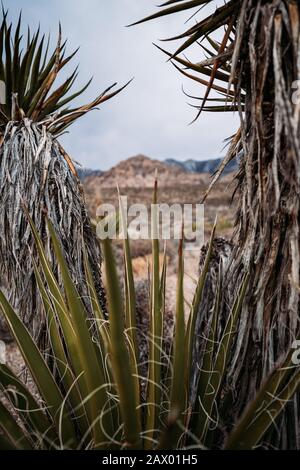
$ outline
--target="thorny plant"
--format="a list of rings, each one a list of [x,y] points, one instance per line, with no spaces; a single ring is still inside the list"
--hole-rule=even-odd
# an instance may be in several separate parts
[[[101,259],[99,247],[91,227],[85,204],[82,188],[72,159],[62,147],[58,138],[76,120],[118,94],[121,90],[112,91],[114,85],[106,90],[87,105],[79,106],[72,104],[87,88],[90,81],[80,90],[73,91],[78,72],[77,68],[64,80],[62,75],[75,57],[77,50],[68,55],[60,26],[56,47],[51,51],[51,41],[40,34],[40,29],[32,33],[29,27],[27,34],[22,34],[21,13],[15,29],[8,21],[8,13],[3,11],[3,18],[0,28],[0,79],[5,85],[5,101],[0,103],[0,242],[0,289],[5,290],[10,302],[20,315],[41,349],[48,350],[49,344],[45,332],[45,325],[40,298],[38,294],[30,251],[36,254],[33,237],[27,220],[22,209],[22,203],[26,200],[27,207],[41,238],[45,240],[47,236],[43,217],[43,213],[47,213],[62,243],[64,254],[71,269],[72,278],[76,283],[82,297],[86,296],[87,289],[83,282],[76,282],[84,276],[82,245],[83,236],[90,263],[99,300],[104,308],[105,302],[99,270]],[[48,244],[45,248],[52,268],[56,273],[57,265]],[[8,335],[0,317],[0,327],[1,337]]]
[[[0,292],[0,306],[38,391],[37,396],[5,365],[0,365],[0,381],[3,398],[0,402],[0,449],[119,449],[124,448],[139,449],[208,448],[209,436],[223,428],[211,411],[220,407],[220,390],[232,352],[249,276],[245,275],[220,336],[216,330],[217,319],[220,314],[220,290],[216,296],[207,335],[203,333],[204,350],[196,369],[199,385],[195,401],[191,399],[192,366],[196,319],[201,302],[211,254],[215,228],[208,245],[205,263],[197,284],[187,323],[184,308],[184,262],[182,240],[179,245],[176,313],[174,334],[170,339],[169,353],[164,349],[163,336],[167,274],[167,256],[160,267],[158,239],[152,241],[152,265],[149,314],[150,322],[149,331],[141,331],[137,325],[135,291],[129,240],[124,240],[124,296],[120,286],[110,239],[103,241],[109,321],[106,318],[98,301],[88,260],[85,255],[86,281],[89,287],[89,302],[94,315],[91,320],[71,278],[60,244],[52,224],[47,220],[48,229],[63,281],[64,291],[60,289],[34,224],[29,219],[39,256],[41,270],[35,266],[35,274],[43,302],[56,368],[51,371],[26,328],[3,294]],[[272,372],[230,434],[224,436],[219,447],[227,449],[251,449],[257,446],[291,397],[300,381],[300,371],[291,363],[291,352],[284,362]],[[139,350],[139,338],[145,335],[149,346],[145,354]],[[157,185],[156,183],[153,202],[157,202]],[[119,221],[123,230],[123,218],[121,209]],[[140,372],[146,363],[146,375]]]

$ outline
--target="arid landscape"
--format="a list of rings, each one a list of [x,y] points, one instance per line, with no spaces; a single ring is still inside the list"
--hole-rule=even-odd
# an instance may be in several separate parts
[[[211,176],[207,173],[194,173],[185,171],[179,167],[169,165],[163,162],[152,159],[143,155],[138,155],[123,161],[108,171],[96,176],[91,175],[83,179],[83,184],[87,203],[91,217],[95,217],[97,207],[103,203],[117,204],[118,199],[117,192],[118,185],[122,195],[126,195],[130,204],[136,203],[151,204],[156,169],[158,174],[159,202],[171,204],[177,203],[184,204],[195,204],[200,202],[211,180]],[[232,233],[234,208],[231,202],[233,173],[230,173],[220,179],[214,187],[205,203],[205,231],[208,236],[217,214],[218,217],[217,235],[230,237]]]
[[[121,188],[120,193],[127,196],[129,204],[141,203],[150,206],[152,201],[155,176],[157,171],[159,192],[158,193],[159,203],[179,204],[194,204],[199,203],[211,180],[211,175],[207,173],[195,173],[186,171],[178,166],[174,166],[142,155],[137,155],[121,162],[106,172],[87,170],[87,176],[81,177],[85,198],[91,219],[95,221],[97,207],[103,203],[109,203],[118,208],[118,194],[117,187]],[[208,241],[216,216],[218,221],[216,233],[218,237],[230,238],[233,232],[234,216],[234,205],[231,198],[234,171],[220,178],[213,188],[205,203],[204,209],[205,223],[205,241]],[[137,297],[141,315],[147,315],[147,297],[145,293],[148,288],[149,274],[152,257],[152,248],[150,240],[136,240],[131,242],[132,263]],[[170,239],[166,244],[168,265],[168,272],[166,290],[166,309],[172,316],[175,309],[177,276],[178,242]],[[198,277],[200,249],[186,250],[184,256],[185,265],[184,288],[186,304],[186,317],[189,311],[188,306],[192,301]],[[7,343],[7,362],[18,375],[23,371],[24,363],[15,343]],[[119,275],[121,282],[124,274],[123,242],[119,240],[114,240],[113,244]],[[160,257],[161,263],[163,258],[164,243],[160,242]],[[32,382],[29,376],[29,384],[33,392],[35,392]],[[84,175],[84,170],[80,172]],[[105,278],[105,268],[103,274]]]
[[[259,2],[248,0],[167,0],[152,11],[147,0],[142,1],[94,2],[89,5],[64,0],[51,7],[30,0],[22,15],[21,0],[14,0],[19,8],[8,11],[3,5],[0,38],[0,450],[91,451],[99,466],[99,450],[110,455],[102,464],[123,463],[116,454],[138,452],[137,462],[172,464],[202,463],[215,464],[211,457],[218,450],[300,450],[300,118],[300,2],[295,0],[271,0]],[[171,68],[180,73],[182,93],[192,112],[179,105]],[[83,74],[77,84],[77,52]],[[253,452],[261,462],[263,452]],[[74,125],[86,115],[85,124]]]
[[[151,206],[156,170],[158,177],[158,202],[171,204],[195,204],[200,202],[211,181],[211,175],[207,173],[197,173],[186,171],[182,168],[141,155],[137,155],[121,162],[106,172],[96,172],[82,179],[87,204],[91,218],[95,220],[97,207],[101,204],[108,203],[118,207],[118,196],[117,187],[119,187],[122,195],[127,196],[129,205],[139,203]],[[220,178],[213,188],[204,205],[205,241],[209,238],[216,216],[218,221],[216,233],[218,237],[230,238],[233,232],[234,220],[234,203],[232,199],[234,171]],[[131,250],[135,279],[142,282],[148,278],[149,263],[151,258],[151,241],[145,240],[136,240],[131,242]],[[174,311],[177,272],[177,255],[178,245],[176,241],[170,239],[167,243],[168,263],[167,295],[170,310]],[[199,250],[185,251],[185,288],[186,300],[190,302],[194,293],[198,272],[199,254]],[[123,260],[122,242],[114,241],[114,247],[120,272],[122,274]],[[164,245],[161,241],[161,258],[163,254]]]

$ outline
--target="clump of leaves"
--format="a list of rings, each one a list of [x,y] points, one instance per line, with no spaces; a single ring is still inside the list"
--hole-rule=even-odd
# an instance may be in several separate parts
[[[246,94],[241,72],[237,71],[238,57],[244,39],[237,35],[238,26],[243,24],[246,3],[241,0],[227,0],[223,2],[213,2],[217,5],[213,14],[207,10],[213,4],[212,0],[170,0],[159,5],[159,11],[132,24],[131,26],[185,12],[189,15],[189,20],[193,20],[192,26],[186,27],[177,35],[163,40],[171,43],[179,41],[180,45],[172,52],[156,44],[154,45],[168,57],[170,63],[185,77],[198,84],[200,89],[204,90],[203,96],[195,96],[185,93],[188,98],[195,100],[191,106],[196,109],[196,115],[193,122],[197,120],[202,112],[230,112],[237,111],[241,116],[245,108]],[[209,186],[204,195],[203,200],[207,197],[213,186],[220,176],[225,168],[243,149],[241,141],[241,128],[231,139],[227,154],[213,177]],[[198,47],[199,60],[195,59],[195,47]]]
[[[7,22],[7,12],[3,12],[3,18],[0,30],[0,79],[5,86],[2,92],[0,107],[0,128],[4,128],[9,121],[20,121],[25,117],[35,122],[42,122],[53,135],[59,135],[77,119],[119,93],[124,87],[115,91],[111,91],[115,84],[108,88],[88,104],[71,108],[70,104],[86,90],[90,84],[91,80],[80,90],[72,91],[78,74],[77,67],[58,87],[54,88],[56,80],[61,75],[61,71],[69,64],[76,54],[78,49],[69,55],[66,54],[66,41],[63,41],[60,24],[57,44],[54,50],[50,51],[50,37],[46,40],[45,35],[41,37],[39,28],[32,36],[29,27],[26,41],[21,34],[21,13],[14,33],[12,25]]]
[[[212,248],[214,229],[208,247],[205,263],[197,284],[187,323],[184,310],[184,259],[182,242],[179,248],[175,328],[170,355],[165,359],[162,344],[162,332],[167,274],[166,256],[160,267],[158,239],[152,241],[153,258],[151,279],[150,326],[148,334],[149,354],[146,359],[148,374],[146,378],[140,375],[138,336],[141,332],[137,329],[135,295],[129,239],[124,240],[125,287],[122,295],[110,240],[103,240],[109,320],[106,320],[97,299],[91,269],[85,255],[86,280],[89,286],[90,304],[96,324],[91,326],[87,320],[89,316],[72,280],[57,236],[49,219],[47,224],[63,282],[64,293],[60,289],[34,225],[30,221],[40,260],[40,269],[35,266],[35,274],[43,303],[57,371],[52,373],[29,333],[2,293],[0,293],[0,306],[40,395],[40,402],[27,387],[5,364],[0,365],[0,384],[4,400],[0,401],[0,449],[104,449],[108,448],[155,449],[183,448],[187,446],[209,448],[212,433],[221,431],[215,416],[217,407],[224,406],[220,392],[236,336],[236,329],[243,306],[248,274],[244,278],[220,336],[216,330],[220,306],[220,291],[217,292],[208,333],[203,339],[204,345],[200,369],[196,368],[197,391],[195,400],[191,398],[191,383],[195,382],[193,362],[193,352],[196,319],[203,294]],[[219,447],[229,449],[252,449],[259,443],[300,383],[300,372],[293,366],[290,353],[282,366],[274,369],[243,416],[239,418],[231,435],[222,437]],[[123,210],[121,205],[119,222],[125,231]]]
[[[204,18],[200,20],[197,17],[194,24],[176,36],[167,39],[164,41],[181,41],[181,45],[172,53],[156,45],[156,47],[168,56],[171,62],[183,75],[204,86],[206,90],[200,106],[195,106],[198,110],[197,118],[202,111],[231,111],[243,109],[244,96],[243,92],[240,97],[241,107],[237,106],[234,88],[235,80],[231,66],[233,60],[236,23],[243,1],[229,0],[220,6],[211,14],[204,13]],[[133,24],[134,25],[185,11],[192,10],[190,19],[194,19],[199,11],[210,5],[213,0],[172,0],[159,5],[161,10]],[[198,45],[203,58],[199,62],[188,58],[183,54],[188,52],[194,45]],[[222,96],[210,98],[210,91],[214,91]],[[212,106],[211,102],[216,102]],[[220,37],[221,41],[216,40]],[[221,28],[225,29],[223,33]]]

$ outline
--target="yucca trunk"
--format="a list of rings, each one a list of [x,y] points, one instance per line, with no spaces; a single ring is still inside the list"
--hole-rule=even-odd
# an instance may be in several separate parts
[[[101,305],[105,308],[105,300],[100,277],[100,249],[86,211],[82,187],[65,153],[56,139],[41,126],[26,119],[20,123],[12,122],[8,123],[4,132],[3,142],[0,149],[0,288],[4,290],[20,317],[43,349],[47,348],[47,341],[45,317],[33,270],[34,263],[39,264],[34,240],[24,208],[27,209],[44,243],[47,254],[55,272],[57,272],[57,263],[54,257],[45,221],[45,214],[47,214],[62,242],[63,250],[74,281],[83,300],[87,294],[86,286],[84,282],[83,243],[86,245],[97,291]],[[0,338],[4,338],[8,335],[0,316]]]
[[[229,276],[236,280],[241,269],[249,269],[251,273],[247,305],[242,322],[246,329],[241,328],[237,342],[241,348],[235,366],[234,378],[237,386],[237,408],[241,407],[273,368],[275,363],[284,355],[295,339],[299,326],[299,194],[300,187],[299,104],[293,103],[292,95],[295,91],[292,84],[300,78],[299,59],[300,54],[299,19],[300,8],[297,2],[283,2],[274,0],[267,2],[246,2],[239,25],[241,39],[248,40],[248,53],[236,71],[241,78],[246,93],[244,121],[242,125],[242,136],[244,156],[238,178],[238,195],[240,202],[237,218],[238,235]],[[299,418],[297,403],[299,397],[295,396],[294,401],[278,424],[278,431],[271,440],[277,448],[299,448]]]

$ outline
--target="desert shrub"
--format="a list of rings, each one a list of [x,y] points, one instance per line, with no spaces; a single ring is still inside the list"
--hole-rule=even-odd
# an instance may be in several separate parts
[[[39,394],[40,400],[29,389],[5,364],[0,365],[0,381],[3,399],[0,403],[0,449],[103,449],[107,448],[158,449],[182,448],[187,446],[209,448],[211,433],[219,433],[219,448],[242,449],[256,447],[296,389],[300,379],[300,374],[291,362],[291,352],[282,365],[274,370],[242,416],[237,421],[230,435],[222,435],[222,428],[213,419],[216,410],[227,406],[219,392],[233,349],[237,325],[243,306],[248,277],[244,277],[237,297],[230,309],[223,331],[216,332],[220,292],[216,296],[210,322],[202,332],[203,345],[198,367],[194,367],[195,327],[209,265],[214,234],[213,230],[187,323],[184,316],[184,260],[182,243],[179,248],[177,294],[174,334],[169,334],[168,346],[164,340],[165,290],[167,275],[166,255],[160,267],[158,240],[152,242],[153,259],[149,300],[149,321],[141,325],[135,293],[129,241],[124,241],[125,295],[123,299],[110,240],[103,241],[109,321],[105,316],[98,301],[87,256],[85,256],[85,270],[89,293],[90,307],[96,320],[91,323],[87,320],[88,314],[72,280],[59,240],[49,219],[47,224],[64,287],[62,292],[53,273],[36,229],[29,218],[39,257],[41,269],[35,268],[35,275],[44,307],[56,368],[51,371],[28,331],[3,294],[0,292],[0,307],[22,354]],[[197,394],[191,393],[196,382]]]

